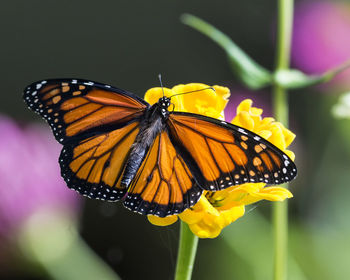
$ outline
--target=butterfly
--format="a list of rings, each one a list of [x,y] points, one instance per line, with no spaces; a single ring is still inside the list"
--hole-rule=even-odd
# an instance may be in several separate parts
[[[112,201],[122,200],[125,207],[135,212],[162,217],[180,213],[196,204],[204,190],[211,191],[218,191],[232,186],[250,182],[262,182],[270,184],[279,184],[292,180],[297,174],[296,166],[288,156],[271,143],[252,132],[224,121],[196,114],[182,112],[170,111],[171,97],[163,96],[152,106],[134,94],[105,84],[79,79],[51,79],[33,83],[24,89],[24,99],[30,109],[41,115],[49,124],[57,141],[63,145],[59,160],[62,175],[68,187],[90,198]]]

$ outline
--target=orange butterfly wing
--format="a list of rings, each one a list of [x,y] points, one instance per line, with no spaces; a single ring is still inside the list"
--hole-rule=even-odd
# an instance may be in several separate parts
[[[251,182],[263,182],[271,184],[280,184],[292,180],[296,175],[296,167],[292,160],[284,153],[272,144],[254,133],[228,123],[218,120],[199,115],[186,113],[175,112],[170,114],[168,124],[170,137],[173,144],[183,157],[199,185],[206,190],[221,190],[231,186]]]
[[[124,206],[133,211],[143,214],[150,214],[162,217],[179,213],[192,206],[197,202],[201,195],[203,190],[196,185],[193,177],[182,157],[175,149],[170,140],[167,132],[163,130],[156,138],[154,142],[148,151],[146,156],[129,188],[128,193],[124,202]]]
[[[62,79],[56,80],[50,80],[40,81],[32,84],[25,89],[24,99],[28,106],[43,117],[50,125],[57,140],[61,143],[66,143],[72,140],[83,138],[99,133],[113,130],[121,127],[130,121],[142,116],[149,104],[137,96],[120,89],[90,81],[75,79]]]
[[[69,187],[90,198],[114,201],[121,199],[125,194],[127,190],[120,185],[121,178],[130,149],[135,140],[136,136],[139,131],[139,122],[135,121],[117,130],[93,136],[73,144],[64,146],[60,156],[61,173],[66,182]]]

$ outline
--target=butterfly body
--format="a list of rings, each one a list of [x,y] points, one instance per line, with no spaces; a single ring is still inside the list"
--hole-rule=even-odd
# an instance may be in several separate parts
[[[204,190],[217,191],[240,184],[262,182],[270,184],[279,184],[292,180],[296,175],[296,168],[292,160],[284,153],[272,144],[254,133],[242,128],[223,121],[191,113],[168,111],[172,98],[162,97],[152,106],[142,99],[131,93],[108,85],[81,79],[53,79],[33,83],[24,89],[24,99],[30,109],[41,115],[50,125],[56,139],[63,147],[59,160],[62,175],[68,187],[90,198],[112,201],[123,200],[124,206],[138,213],[156,215],[162,217],[179,213],[196,204]]]
[[[131,148],[129,157],[127,161],[126,166],[121,183],[122,186],[127,189],[134,178],[147,152],[153,143],[156,138],[162,131],[166,129],[166,122],[169,116],[168,108],[170,105],[170,99],[165,97],[161,97],[158,102],[148,109],[147,109],[142,118],[140,125],[141,128],[138,134],[134,143]]]

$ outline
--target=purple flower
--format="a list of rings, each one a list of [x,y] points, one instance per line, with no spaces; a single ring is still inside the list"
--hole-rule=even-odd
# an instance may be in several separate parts
[[[324,72],[341,64],[350,59],[350,7],[349,3],[335,2],[313,1],[311,2],[303,2],[296,6],[295,15],[292,48],[292,61],[294,65],[307,73],[315,74]],[[336,79],[336,82],[341,85],[349,85],[350,70],[347,70]]]
[[[79,207],[79,195],[68,189],[60,175],[58,158],[61,147],[54,139],[50,131],[44,127],[34,124],[28,125],[23,128],[19,127],[14,121],[7,117],[0,115],[0,131],[1,135],[0,140],[0,234],[6,235],[19,226],[28,218],[33,214],[42,209],[61,209],[75,214]]]

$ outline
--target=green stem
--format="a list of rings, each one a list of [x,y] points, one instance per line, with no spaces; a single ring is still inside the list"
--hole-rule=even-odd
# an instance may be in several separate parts
[[[254,89],[258,89],[266,86],[271,84],[272,77],[270,72],[266,69],[260,65],[250,57],[236,44],[226,35],[212,25],[197,17],[189,14],[183,14],[181,17],[182,22],[187,25],[202,33],[215,42],[225,50],[228,56],[229,63],[230,63],[233,71],[242,82],[248,87]]]
[[[277,28],[278,26],[277,35],[277,50],[276,62],[277,70],[285,69],[289,69],[290,59],[290,54],[292,33],[293,17],[293,12],[294,0],[278,0],[278,23]]]
[[[287,248],[288,244],[288,207],[287,200],[283,202],[276,202],[273,208],[274,239],[274,280],[287,280],[287,260],[288,252]],[[287,187],[286,185],[283,187]]]
[[[274,280],[287,280],[287,267],[288,245],[288,206],[287,201],[283,202],[274,203],[273,210],[274,244]],[[285,70],[289,68],[293,18],[293,12],[294,0],[278,0],[278,21],[277,40],[276,71]],[[288,102],[287,91],[282,87],[276,84],[273,89],[273,105],[276,119],[281,122],[287,127],[288,125]],[[284,187],[288,187],[285,183]]]
[[[198,241],[198,237],[193,234],[186,223],[181,221],[180,232],[180,237],[176,269],[175,276],[175,280],[190,280],[191,278],[193,267],[194,262],[197,249]]]

